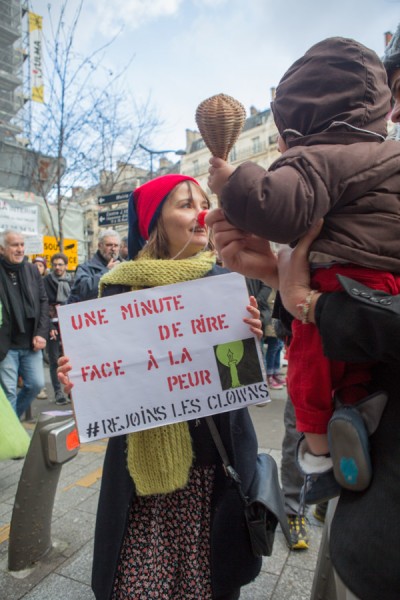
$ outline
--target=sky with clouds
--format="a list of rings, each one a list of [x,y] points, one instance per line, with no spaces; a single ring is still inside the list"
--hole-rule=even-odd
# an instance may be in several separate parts
[[[76,50],[84,55],[103,45],[117,35],[115,42],[108,48],[105,60],[107,68],[116,70],[132,56],[134,57],[125,76],[126,83],[134,97],[143,101],[149,97],[164,124],[150,141],[152,149],[185,148],[185,129],[196,129],[194,116],[197,105],[207,97],[222,92],[233,96],[242,102],[248,112],[251,105],[262,111],[269,107],[271,87],[276,86],[286,69],[313,44],[327,37],[337,35],[354,38],[373,49],[381,56],[384,49],[384,33],[395,29],[400,20],[400,0],[234,0],[85,0],[76,38]],[[31,10],[46,17],[48,3],[55,14],[61,0],[31,0]],[[68,15],[72,15],[79,0],[68,0]]]

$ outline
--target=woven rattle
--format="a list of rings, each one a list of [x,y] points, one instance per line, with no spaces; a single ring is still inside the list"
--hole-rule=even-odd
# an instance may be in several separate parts
[[[199,130],[206,145],[213,156],[227,160],[229,154],[240,134],[245,122],[246,116],[246,112],[244,107],[239,101],[228,95],[222,93],[213,96],[201,102],[197,108],[195,117]]]

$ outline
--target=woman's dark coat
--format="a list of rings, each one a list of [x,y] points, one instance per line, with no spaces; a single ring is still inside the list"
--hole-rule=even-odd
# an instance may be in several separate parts
[[[212,502],[211,547],[211,575],[213,596],[220,596],[252,581],[259,573],[261,566],[261,559],[254,557],[251,552],[241,500],[237,491],[225,473],[204,419],[188,422],[192,438],[196,464],[217,464]],[[131,506],[135,498],[134,484],[127,469],[126,460],[126,436],[119,436],[110,439],[106,453],[96,523],[92,583],[92,587],[97,600],[110,600],[112,592],[114,580]],[[254,476],[258,446],[255,432],[248,410],[246,408],[217,415],[214,418],[229,457],[233,466],[240,476],[243,490],[247,491]],[[115,286],[104,295],[109,295],[126,291],[122,286]],[[214,267],[209,275],[227,272],[219,267]]]

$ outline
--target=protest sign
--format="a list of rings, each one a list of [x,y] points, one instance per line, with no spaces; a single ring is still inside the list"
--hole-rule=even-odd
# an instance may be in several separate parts
[[[74,384],[73,395],[74,408],[81,442],[117,435],[242,408],[251,404],[270,401],[266,383],[260,345],[242,318],[250,316],[246,309],[249,302],[245,279],[240,275],[233,273],[181,283],[126,293],[90,301],[61,306],[58,313],[64,351],[73,367],[69,377]]]

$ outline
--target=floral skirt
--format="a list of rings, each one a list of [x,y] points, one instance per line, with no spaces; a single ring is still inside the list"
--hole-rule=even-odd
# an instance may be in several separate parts
[[[132,599],[137,600],[207,600],[212,599],[210,567],[210,525],[211,503],[215,466],[193,467],[186,488],[164,495],[155,495],[136,498],[131,506],[128,524],[122,547],[113,590],[112,600]]]

